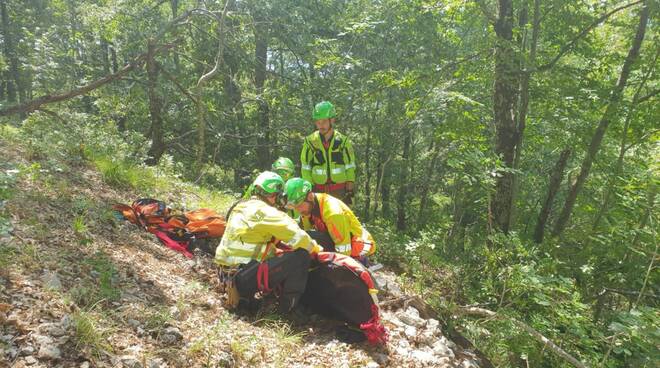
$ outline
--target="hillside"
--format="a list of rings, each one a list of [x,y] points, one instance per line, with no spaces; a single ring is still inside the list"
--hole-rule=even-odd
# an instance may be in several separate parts
[[[0,195],[0,323],[0,367],[251,367],[255,366],[326,367],[422,367],[477,367],[476,356],[444,338],[438,320],[420,318],[416,309],[403,303],[395,275],[388,271],[379,271],[376,276],[385,290],[379,295],[385,308],[384,318],[391,337],[386,347],[374,347],[363,344],[349,345],[336,340],[334,332],[337,323],[313,315],[309,323],[292,324],[264,311],[254,317],[238,316],[223,309],[212,262],[200,253],[190,260],[160,245],[152,235],[115,219],[109,207],[114,203],[128,203],[139,196],[148,194],[193,208],[205,204],[223,212],[232,200],[230,196],[207,196],[171,183],[168,190],[153,189],[147,193],[108,185],[107,172],[101,174],[89,160],[39,154],[17,140],[16,135],[5,133],[0,136]]]

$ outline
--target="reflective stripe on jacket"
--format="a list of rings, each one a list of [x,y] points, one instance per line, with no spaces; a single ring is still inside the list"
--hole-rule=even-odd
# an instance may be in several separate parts
[[[355,158],[352,144],[346,136],[336,131],[334,131],[327,150],[324,148],[320,132],[316,131],[305,138],[301,154],[301,176],[313,184],[324,184],[328,182],[328,177],[334,183],[338,183],[351,182],[355,181]]]
[[[268,253],[264,255],[267,244],[275,239],[282,241],[294,249],[301,248],[312,251],[314,247],[319,247],[298,225],[294,220],[283,212],[258,199],[250,199],[235,205],[227,221],[226,230],[216,251],[215,262],[220,265],[231,266],[247,263],[254,259],[260,261],[273,257],[275,252],[275,247],[271,247]]]
[[[349,207],[340,200],[328,194],[322,193],[316,193],[315,196],[319,206],[320,219],[309,216],[301,216],[302,227],[306,230],[313,229],[328,233],[335,244],[336,252],[355,257],[374,254],[376,250],[376,245],[372,236],[362,225]]]

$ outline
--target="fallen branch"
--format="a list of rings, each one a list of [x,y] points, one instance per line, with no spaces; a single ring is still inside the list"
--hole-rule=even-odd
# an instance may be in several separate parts
[[[545,345],[554,353],[567,361],[577,368],[586,368],[587,366],[566,352],[553,342],[526,324],[513,318],[500,315],[495,312],[486,309],[475,307],[459,307],[457,310],[459,314],[493,318],[496,319],[508,319],[531,335],[538,341]]]
[[[96,80],[86,85],[69,91],[64,93],[53,95],[46,95],[19,105],[13,106],[6,109],[0,110],[0,116],[5,116],[20,113],[29,113],[39,109],[43,105],[63,101],[81,95],[85,94],[102,86],[112,81],[119,79],[132,70],[144,63],[147,53],[144,53],[136,57],[136,58],[117,72]],[[176,44],[167,44],[159,47],[153,52],[156,53],[173,48]]]

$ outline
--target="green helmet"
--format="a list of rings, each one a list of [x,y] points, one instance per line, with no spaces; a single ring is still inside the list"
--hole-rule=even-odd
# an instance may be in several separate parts
[[[304,179],[300,178],[292,178],[287,181],[284,188],[284,194],[286,195],[287,201],[286,205],[289,207],[297,205],[304,201],[307,195],[312,189],[312,184],[308,181]]]
[[[284,182],[280,175],[276,173],[269,171],[265,171],[260,174],[256,178],[253,183],[254,188],[259,190],[263,194],[268,195],[282,192],[284,186]]]
[[[323,119],[328,119],[336,117],[336,113],[335,108],[331,102],[327,101],[322,101],[315,106],[312,117],[314,122],[315,121]]]
[[[284,180],[285,176],[287,179],[294,174],[295,170],[295,166],[291,159],[283,157],[279,157],[272,165],[272,170],[280,175]]]

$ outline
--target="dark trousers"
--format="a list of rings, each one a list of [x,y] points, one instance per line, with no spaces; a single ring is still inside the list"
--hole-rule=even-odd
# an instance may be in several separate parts
[[[302,248],[292,252],[287,252],[277,257],[271,258],[264,262],[268,265],[268,288],[273,289],[282,284],[282,293],[279,300],[279,311],[282,313],[287,313],[295,306],[304,291],[306,286],[310,261],[309,253]],[[239,293],[242,298],[253,299],[258,287],[257,278],[258,269],[261,262],[252,261],[241,268],[234,277],[234,281]]]
[[[317,193],[326,193],[331,195],[336,198],[341,200],[342,201],[346,204],[350,206],[352,205],[352,196],[349,196],[348,193],[345,188],[338,189],[334,190],[318,190],[316,187],[312,190]]]
[[[310,235],[310,237],[313,239],[321,246],[322,246],[324,251],[329,252],[334,252],[336,251],[334,242],[330,236],[327,232],[321,232],[317,230],[310,230],[306,232]]]

